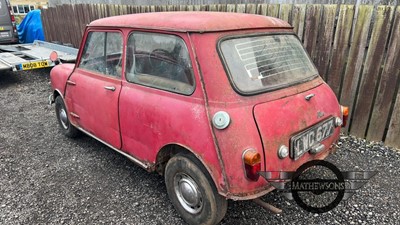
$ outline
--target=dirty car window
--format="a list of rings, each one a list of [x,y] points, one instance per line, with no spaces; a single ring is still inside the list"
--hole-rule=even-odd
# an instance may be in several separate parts
[[[129,82],[137,83],[161,89],[184,94],[189,95],[194,91],[194,81],[188,49],[182,39],[174,35],[150,33],[136,32],[129,36],[127,49],[126,78]]]
[[[284,87],[309,80],[315,77],[318,73],[314,66],[305,52],[300,42],[294,35],[287,34],[269,35],[237,38],[221,41],[220,48],[223,57],[226,63],[226,67],[229,72],[230,77],[239,93],[249,94],[278,89]]]
[[[122,34],[115,32],[89,32],[84,48],[79,67],[82,68],[115,77],[120,77],[122,69],[122,49],[123,45]]]

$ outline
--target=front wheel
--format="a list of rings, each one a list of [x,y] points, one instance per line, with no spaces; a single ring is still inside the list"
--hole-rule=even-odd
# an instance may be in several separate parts
[[[67,111],[63,100],[60,96],[57,96],[55,100],[55,108],[57,119],[61,129],[62,133],[67,136],[72,138],[78,136],[79,134],[79,130],[72,125],[69,120],[68,117]]]
[[[227,208],[227,201],[223,196],[219,195],[214,184],[205,168],[202,165],[194,156],[179,154],[168,161],[165,172],[165,181],[168,194],[175,208],[188,224],[216,224],[221,221],[225,215]]]

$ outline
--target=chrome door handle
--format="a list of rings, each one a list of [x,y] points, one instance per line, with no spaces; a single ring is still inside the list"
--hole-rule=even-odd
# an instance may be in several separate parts
[[[107,90],[114,91],[117,89],[113,86],[104,86],[104,88]]]
[[[69,80],[68,79],[66,83],[70,85],[75,85],[77,84],[73,81]]]

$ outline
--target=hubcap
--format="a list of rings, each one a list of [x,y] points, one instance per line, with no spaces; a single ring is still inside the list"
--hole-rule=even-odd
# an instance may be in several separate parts
[[[201,211],[201,210],[203,206],[203,201],[201,192],[200,192],[196,183],[191,177],[186,174],[182,173],[177,173],[174,177],[174,187],[175,193],[180,203],[185,210],[192,214],[196,214]]]
[[[59,112],[59,116],[61,124],[64,129],[68,129],[68,119],[67,114],[64,108],[61,108]]]

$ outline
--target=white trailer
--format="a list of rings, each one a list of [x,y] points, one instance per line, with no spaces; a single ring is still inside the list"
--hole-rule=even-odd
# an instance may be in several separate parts
[[[50,55],[54,50],[58,55],[58,59],[62,62],[75,62],[78,53],[78,49],[66,46],[42,41],[37,40],[33,43],[29,44],[1,45],[0,46],[0,71],[6,71],[4,70],[15,71],[28,70],[37,69],[56,66],[56,62],[50,61]]]

